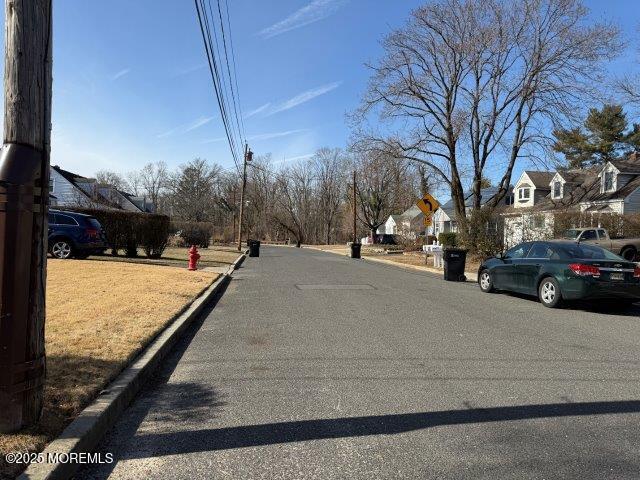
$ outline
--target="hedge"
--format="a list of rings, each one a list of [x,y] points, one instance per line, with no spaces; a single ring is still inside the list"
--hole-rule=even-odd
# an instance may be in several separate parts
[[[78,208],[66,208],[69,210],[90,215],[96,218],[101,224],[109,247],[115,256],[120,249],[125,249],[126,256],[136,257],[138,248],[142,248],[148,258],[160,258],[167,245],[170,231],[170,222],[169,217],[165,215],[130,212],[121,210]]]
[[[214,225],[209,222],[197,222],[179,221],[175,220],[171,222],[171,232],[175,235],[180,237],[186,246],[195,245],[202,248],[208,248],[210,244],[214,229]]]
[[[457,246],[457,234],[454,232],[443,232],[438,235],[438,240],[440,244],[444,247],[453,247]]]

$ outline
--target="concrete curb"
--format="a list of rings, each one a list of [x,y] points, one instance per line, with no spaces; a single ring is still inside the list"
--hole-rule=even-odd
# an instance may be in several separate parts
[[[67,458],[71,454],[92,452],[106,432],[111,428],[121,414],[128,406],[145,382],[168,353],[186,329],[197,317],[209,302],[231,278],[231,274],[244,262],[246,250],[229,266],[228,270],[224,273],[197,298],[180,313],[134,360],[130,365],[123,370],[89,406],[84,409],[60,435],[47,446],[43,453],[45,459],[59,455]],[[32,463],[17,479],[58,480],[71,478],[82,465],[74,462],[58,463]]]
[[[438,269],[426,266],[421,266],[401,263],[382,258],[362,256],[361,259],[371,262],[376,262],[391,265],[402,268],[443,275],[443,270]],[[345,256],[343,252],[338,251],[326,250],[311,246],[307,246],[308,249]],[[477,282],[477,273],[473,272],[465,271],[465,276],[467,277],[467,281],[473,282]]]

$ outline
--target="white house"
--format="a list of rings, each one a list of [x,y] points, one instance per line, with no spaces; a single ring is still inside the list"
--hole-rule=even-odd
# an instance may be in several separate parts
[[[422,212],[418,207],[414,205],[409,208],[399,215],[390,215],[386,222],[377,231],[378,234],[391,234],[400,235],[407,239],[415,240],[419,235],[424,234],[425,229],[423,223],[424,214]]]
[[[427,233],[436,237],[441,233],[458,232],[458,225],[455,219],[455,208],[452,198],[443,205],[442,205],[434,212],[432,226],[428,228]],[[499,189],[496,187],[489,187],[481,190],[480,194],[481,200],[481,207],[485,205],[498,194]],[[469,216],[473,205],[473,194],[467,192],[465,195],[465,205]],[[513,196],[509,192],[500,202],[499,207],[501,208],[513,204]]]
[[[534,175],[535,180],[524,172],[514,189],[516,200],[513,206],[504,212],[505,222],[505,245],[513,245],[521,241],[551,238],[553,234],[554,220],[555,214],[561,211],[572,211],[589,212],[594,214],[607,213],[627,214],[640,213],[640,154],[634,153],[624,160],[614,160],[607,162],[600,168],[576,170],[560,170],[553,172],[535,172],[542,175]],[[526,202],[519,202],[519,188],[526,188],[527,184],[533,186],[539,194],[532,192]],[[545,178],[550,178],[547,187],[538,184]],[[540,195],[546,191],[547,195]]]
[[[138,196],[133,196],[117,189],[113,185],[100,184],[94,179],[81,176],[54,165],[50,169],[50,178],[49,189],[51,206],[55,208],[74,207],[97,208],[110,208],[121,209],[134,212],[146,212],[150,213],[154,211],[154,206],[146,197]]]

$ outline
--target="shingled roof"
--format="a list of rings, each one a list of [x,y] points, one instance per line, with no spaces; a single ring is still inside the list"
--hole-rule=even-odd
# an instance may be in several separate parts
[[[552,179],[556,172],[544,171],[536,171],[526,170],[525,172],[532,182],[537,189],[542,189],[551,190],[549,185]]]

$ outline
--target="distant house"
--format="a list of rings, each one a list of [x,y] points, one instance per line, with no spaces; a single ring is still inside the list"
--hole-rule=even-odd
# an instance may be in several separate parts
[[[382,234],[391,234],[400,235],[406,239],[415,240],[418,236],[423,235],[425,229],[423,223],[424,215],[420,209],[414,205],[409,208],[402,213],[397,215],[390,215],[384,225],[378,228],[377,233]]]
[[[458,224],[456,220],[455,209],[453,199],[442,205],[434,212],[432,225],[427,230],[427,234],[437,236],[441,233],[458,232]],[[482,189],[480,193],[481,199],[480,203],[481,207],[485,205],[497,195],[500,190],[496,187],[490,187]],[[467,192],[465,195],[465,206],[467,211],[467,215],[469,215],[473,206],[473,194]],[[503,208],[513,203],[513,196],[509,192],[500,202],[498,207]]]
[[[568,169],[561,169],[554,172],[535,172],[541,174],[537,179],[548,179],[548,185],[537,185],[538,195],[531,194],[529,202],[519,202],[519,188],[525,188],[526,184],[534,184],[531,178],[527,179],[524,172],[514,189],[516,200],[513,206],[502,213],[505,219],[505,244],[512,245],[524,240],[534,240],[552,237],[553,233],[555,214],[564,211],[586,212],[593,214],[612,213],[623,214],[640,213],[640,154],[636,153],[631,154],[627,159],[609,161],[599,168],[574,170]],[[548,192],[543,197],[542,192]]]
[[[51,206],[55,208],[73,207],[119,209],[135,212],[151,213],[155,211],[154,205],[145,197],[132,195],[117,189],[113,185],[100,184],[94,179],[85,177],[63,169],[55,165],[50,167],[50,178],[49,189]]]

